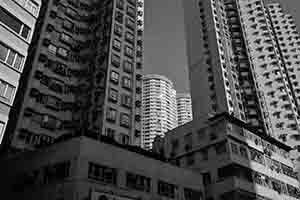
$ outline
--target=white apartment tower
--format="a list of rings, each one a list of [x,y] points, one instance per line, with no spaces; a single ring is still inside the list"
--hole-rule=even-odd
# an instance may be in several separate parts
[[[299,57],[300,45],[299,35],[291,16],[283,13],[279,4],[266,4],[261,0],[194,0],[190,1],[183,1],[185,12],[185,19],[189,67],[194,118],[206,118],[219,112],[227,112],[242,120],[262,133],[265,133],[287,143],[293,147],[298,148],[300,135],[299,119],[299,100],[300,90],[298,81],[300,73],[300,61]]]
[[[189,93],[177,93],[176,99],[177,103],[177,110],[178,126],[182,125],[192,120],[192,108],[191,97]]]
[[[24,68],[24,64],[27,57],[27,52],[30,45],[41,5],[41,0],[1,0],[0,3],[0,145],[4,134],[9,117],[10,110],[13,105],[16,93],[19,86],[19,81]]]
[[[143,76],[142,91],[142,147],[146,149],[152,149],[152,143],[157,135],[164,136],[164,133],[176,127],[177,127],[177,113],[176,96],[176,92],[171,81],[165,77],[160,75],[151,74]]]

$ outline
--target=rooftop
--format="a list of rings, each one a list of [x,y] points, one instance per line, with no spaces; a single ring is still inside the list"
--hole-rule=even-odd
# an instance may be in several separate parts
[[[255,129],[248,124],[240,120],[226,112],[225,112],[218,114],[213,117],[209,118],[208,120],[212,122],[217,120],[224,119],[225,119],[234,124],[246,129],[259,137],[285,150],[288,151],[292,150],[293,149],[289,146],[271,136],[263,132],[261,132]]]

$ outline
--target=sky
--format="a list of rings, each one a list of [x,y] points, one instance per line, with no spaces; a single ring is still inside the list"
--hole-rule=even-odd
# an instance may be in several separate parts
[[[170,79],[175,85],[176,92],[189,92],[189,87],[187,61],[185,41],[183,17],[183,11],[181,1],[183,0],[145,0],[145,39],[144,45],[145,50],[144,54],[145,58],[144,69],[144,74],[152,73],[164,75]],[[297,24],[298,30],[300,30],[300,0],[268,0],[270,1],[281,2],[284,10],[292,14]]]
[[[181,0],[145,0],[145,21],[144,46],[145,50],[144,55],[145,59],[144,68],[144,74],[152,73],[164,75],[172,81],[175,85],[175,87],[178,92],[184,92],[188,90],[189,86],[188,77],[186,53],[183,17],[183,11],[181,3]]]

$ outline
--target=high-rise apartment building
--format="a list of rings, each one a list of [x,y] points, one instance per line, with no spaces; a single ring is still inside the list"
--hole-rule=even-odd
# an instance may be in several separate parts
[[[0,145],[9,118],[9,114],[15,98],[15,95],[19,85],[19,80],[24,68],[25,59],[27,58],[27,53],[32,37],[41,4],[41,0],[2,0],[0,3]]]
[[[176,90],[175,90],[172,82],[164,76],[154,74],[151,74],[143,76],[143,82],[142,107],[143,111],[142,116],[142,147],[146,149],[151,149],[154,138],[158,135],[163,136],[165,132],[174,128],[177,127],[177,115],[176,94]]]
[[[20,91],[17,95],[18,100],[10,121],[7,142],[14,149],[34,149],[42,145],[53,143],[58,138],[67,135],[82,134],[88,134],[98,139],[103,135],[109,136],[120,143],[127,144],[140,145],[141,119],[142,54],[143,20],[143,5],[140,1],[132,0],[82,0],[76,1],[44,0],[38,23],[33,40],[34,44],[30,50],[23,77]]]
[[[192,107],[191,98],[190,94],[186,93],[177,93],[176,98],[177,106],[177,110],[178,126],[182,125],[192,120]]]
[[[273,136],[293,146],[299,145],[298,140],[300,131],[299,122],[299,97],[300,91],[298,82],[299,78],[299,36],[291,16],[283,12],[279,4],[266,4],[261,0],[227,0],[223,1],[217,0],[195,0],[191,1],[184,1],[188,56],[194,118],[205,118],[220,112],[227,112],[244,121],[260,131]]]

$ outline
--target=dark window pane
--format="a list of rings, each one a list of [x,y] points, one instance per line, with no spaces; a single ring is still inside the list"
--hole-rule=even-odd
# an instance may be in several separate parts
[[[8,49],[4,46],[1,44],[0,45],[0,60],[5,61],[8,51]]]
[[[30,33],[30,28],[28,26],[24,25],[21,35],[24,39],[28,39],[29,31]]]
[[[0,7],[0,21],[2,22],[13,30],[18,33],[20,33],[21,28],[22,24],[18,19],[13,16],[7,11],[3,8]]]
[[[10,51],[9,54],[8,58],[6,62],[8,63],[6,64],[12,65],[15,57],[16,55],[16,53],[12,51]]]
[[[17,55],[17,56],[16,60],[14,64],[14,68],[18,69],[18,71],[21,67],[23,62],[23,56]]]

